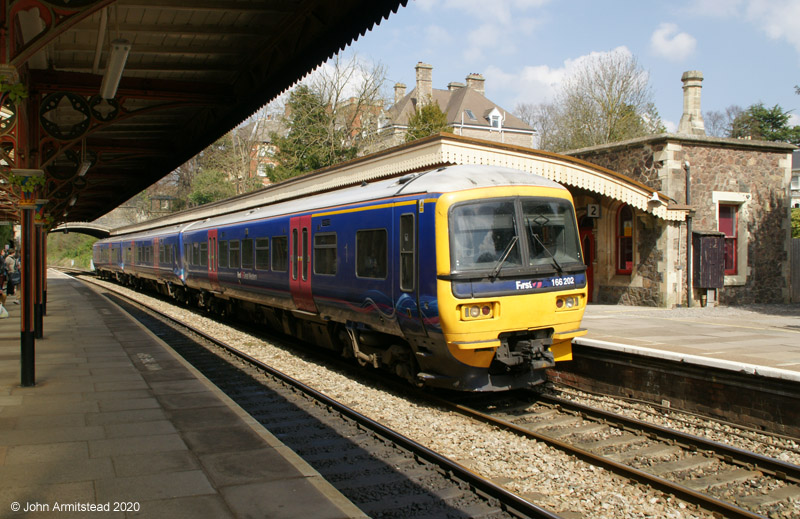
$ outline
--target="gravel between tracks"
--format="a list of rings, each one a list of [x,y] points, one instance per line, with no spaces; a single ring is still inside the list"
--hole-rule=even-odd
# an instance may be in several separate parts
[[[330,368],[287,351],[279,346],[251,336],[190,310],[111,284],[99,281],[102,285],[127,294],[176,318],[190,323],[209,334],[233,345],[252,356],[338,400],[367,416],[458,462],[485,477],[492,479],[537,504],[567,518],[712,518],[711,514],[672,497],[646,487],[635,485],[604,470],[590,465],[539,442],[531,441],[437,408],[413,402],[401,396],[357,382]],[[693,423],[691,432],[702,436],[701,426]],[[746,441],[741,448],[751,448]],[[793,457],[785,461],[797,462]],[[680,423],[669,423],[673,428]]]

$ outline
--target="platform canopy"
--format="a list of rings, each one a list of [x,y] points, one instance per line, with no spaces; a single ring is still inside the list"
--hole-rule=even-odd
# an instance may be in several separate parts
[[[79,0],[0,0],[2,101],[0,107],[0,220],[18,220],[19,173],[43,171],[44,184],[36,196],[47,201],[41,209],[53,224],[96,219],[160,179],[221,137],[316,67],[405,4],[405,0]]]

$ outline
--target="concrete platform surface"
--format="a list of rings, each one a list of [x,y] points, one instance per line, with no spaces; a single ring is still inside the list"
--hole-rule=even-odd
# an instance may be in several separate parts
[[[215,518],[344,518],[365,516],[322,477],[148,331],[98,293],[50,269],[44,338],[36,341],[36,387],[20,388],[20,306],[8,304],[11,317],[0,322],[0,517],[48,518],[90,517]]]
[[[582,324],[588,334],[573,341],[578,344],[670,359],[707,366],[753,373],[790,380],[800,381],[800,304],[774,305],[751,305],[736,307],[701,307],[666,309],[627,306],[588,304]]]

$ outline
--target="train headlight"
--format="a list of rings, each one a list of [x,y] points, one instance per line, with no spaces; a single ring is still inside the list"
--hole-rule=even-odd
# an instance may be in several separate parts
[[[557,310],[568,310],[578,308],[581,306],[580,296],[575,295],[573,296],[564,296],[556,298],[556,306]]]
[[[459,305],[459,312],[462,320],[466,321],[469,320],[475,320],[490,319],[495,316],[497,309],[497,303],[490,302],[490,303]]]

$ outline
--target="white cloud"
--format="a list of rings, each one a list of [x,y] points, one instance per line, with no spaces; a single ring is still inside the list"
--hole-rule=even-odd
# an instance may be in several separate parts
[[[796,51],[800,54],[800,29],[797,24],[800,19],[800,0],[749,0],[745,9],[745,16],[747,20],[755,24],[771,38],[778,40],[785,40],[794,47]]]
[[[513,105],[502,107],[508,110],[513,110],[518,103],[525,103],[538,104],[548,102],[552,102],[562,82],[587,60],[592,59],[601,55],[620,53],[631,55],[630,50],[623,45],[610,51],[600,52],[593,52],[586,55],[564,61],[563,66],[555,68],[546,65],[526,66],[517,71],[507,72],[495,66],[491,66],[483,72],[486,79],[486,88],[490,98],[494,97],[493,92],[499,92],[503,94],[496,97],[504,97],[513,99]]]
[[[653,33],[651,37],[651,49],[653,53],[666,59],[671,61],[678,62],[682,61],[691,55],[694,51],[696,47],[696,39],[687,33],[683,32],[678,32],[678,26],[671,23],[662,23]]]
[[[717,18],[738,18],[752,24],[764,32],[769,37],[776,40],[784,40],[791,45],[800,53],[800,29],[797,24],[800,19],[800,0],[695,0],[688,12],[699,15]]]
[[[552,0],[494,0],[489,4],[484,0],[416,0],[415,5],[432,18],[445,17],[452,18],[463,17],[461,22],[465,36],[459,36],[464,40],[462,56],[466,61],[477,61],[485,58],[489,52],[493,54],[512,54],[517,50],[508,34],[530,35],[540,23],[532,11],[550,2]],[[446,42],[442,41],[443,34],[427,32],[428,44],[435,45],[443,43],[452,43],[453,38]]]

